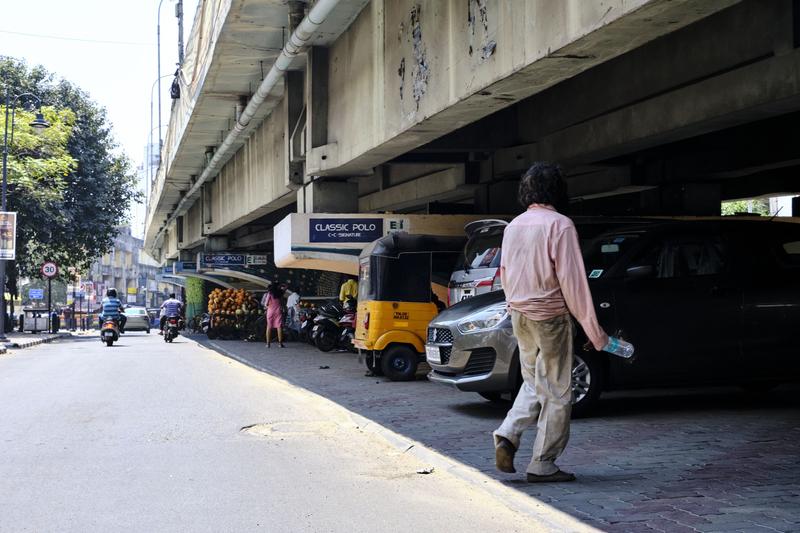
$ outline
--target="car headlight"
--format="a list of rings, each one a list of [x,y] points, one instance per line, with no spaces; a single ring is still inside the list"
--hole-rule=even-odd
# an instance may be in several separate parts
[[[498,328],[507,320],[509,315],[507,309],[506,304],[502,303],[493,306],[468,316],[457,324],[458,329],[461,333],[466,334]]]

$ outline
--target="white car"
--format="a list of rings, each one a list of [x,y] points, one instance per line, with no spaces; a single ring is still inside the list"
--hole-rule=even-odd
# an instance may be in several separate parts
[[[146,309],[138,307],[131,308],[127,308],[123,311],[126,318],[125,331],[145,331],[146,333],[150,333],[150,317],[147,312]]]

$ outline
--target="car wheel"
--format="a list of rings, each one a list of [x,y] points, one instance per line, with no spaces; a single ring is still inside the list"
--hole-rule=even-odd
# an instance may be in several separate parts
[[[502,397],[502,394],[498,392],[479,392],[480,396],[493,403],[505,403]]]
[[[147,334],[150,334],[150,330],[149,328],[145,330]]]
[[[573,397],[572,416],[576,418],[587,416],[596,405],[604,385],[605,377],[605,371],[599,354],[584,353],[574,355],[572,373],[572,389]]]
[[[410,381],[414,379],[417,371],[419,357],[417,353],[407,346],[399,345],[395,345],[384,351],[381,356],[381,367],[384,375],[393,381]]]

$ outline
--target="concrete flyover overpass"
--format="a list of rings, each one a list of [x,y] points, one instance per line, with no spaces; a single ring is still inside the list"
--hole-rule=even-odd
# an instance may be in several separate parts
[[[192,261],[202,252],[272,250],[278,242],[274,227],[290,214],[379,214],[467,216],[518,212],[515,191],[519,174],[535,160],[560,161],[568,175],[573,212],[586,214],[718,215],[722,200],[800,192],[800,3],[790,0],[559,0],[318,0],[314,2],[275,0],[206,0],[196,14],[180,78],[182,97],[174,102],[162,158],[149,201],[145,246],[160,261]],[[335,268],[310,262],[296,268]]]

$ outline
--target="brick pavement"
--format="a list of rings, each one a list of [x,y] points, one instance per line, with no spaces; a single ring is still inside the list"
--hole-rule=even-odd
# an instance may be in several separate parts
[[[573,421],[571,441],[559,465],[579,475],[576,483],[531,486],[522,480],[522,474],[506,475],[494,470],[491,431],[499,424],[508,406],[493,405],[474,394],[464,393],[422,380],[409,383],[393,383],[383,378],[367,377],[354,355],[342,353],[324,354],[311,347],[297,344],[267,350],[262,344],[233,341],[214,341],[192,337],[210,348],[222,347],[253,366],[323,396],[398,433],[402,434],[603,530],[615,532],[663,531],[731,532],[736,531],[800,531],[800,386],[785,386],[759,398],[735,390],[671,391],[613,395],[603,401],[596,417]],[[534,432],[525,435],[516,463],[521,473],[529,460]]]

